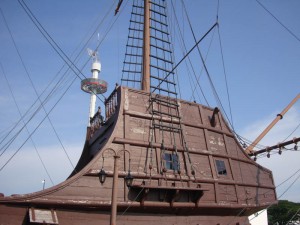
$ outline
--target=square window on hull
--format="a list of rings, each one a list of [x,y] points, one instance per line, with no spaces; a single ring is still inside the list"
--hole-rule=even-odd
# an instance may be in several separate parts
[[[216,167],[218,175],[227,175],[227,171],[226,169],[225,162],[222,160],[215,160],[216,164]]]
[[[178,171],[179,169],[179,159],[178,155],[171,153],[164,153],[163,158],[165,163],[165,167],[167,170],[171,170]]]

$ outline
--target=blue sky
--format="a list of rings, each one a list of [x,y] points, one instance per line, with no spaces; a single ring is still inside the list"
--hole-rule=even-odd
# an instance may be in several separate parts
[[[221,0],[219,8],[219,21],[226,73],[228,82],[232,114],[235,131],[252,141],[299,92],[300,76],[300,42],[289,33],[254,0]],[[74,59],[71,55],[74,51],[76,55],[89,36],[96,30],[87,46],[93,49],[97,44],[97,32],[102,41],[99,50],[102,67],[100,77],[109,83],[108,97],[116,82],[120,82],[122,66],[127,35],[130,7],[125,0],[118,19],[112,15],[117,1],[92,0],[86,1],[43,1],[29,0],[25,2],[47,31],[67,55]],[[0,6],[28,72],[39,94],[43,92],[52,79],[56,80],[63,75],[57,71],[65,64],[36,28],[17,1],[1,0]],[[36,96],[19,58],[2,16],[0,16],[0,62],[3,68],[0,72],[0,139],[20,118],[4,76],[6,75],[22,114],[36,101]],[[49,116],[60,138],[74,165],[76,165],[84,143],[89,108],[89,96],[80,90],[80,80],[76,79],[74,83]],[[29,140],[20,151],[0,173],[0,191],[6,194],[34,192],[42,188],[42,180],[46,178],[46,188],[52,185],[40,162],[31,142]],[[59,183],[69,175],[72,168],[47,119],[33,136],[34,142],[55,184]],[[217,30],[201,43],[201,50],[206,53],[211,39],[213,40],[207,59],[207,66],[227,113],[229,114],[225,84]],[[189,0],[186,5],[193,28],[198,39],[216,22],[217,1]],[[299,37],[300,33],[300,2],[296,0],[285,1],[275,0],[271,1],[260,0],[286,27]],[[299,152],[288,152],[280,156],[273,156],[269,159],[264,158],[257,161],[272,170],[277,184],[300,168],[297,160],[299,156]],[[296,127],[300,121],[300,102],[298,102],[276,126],[274,130],[262,141],[262,145],[273,145],[285,139]],[[191,89],[184,65],[182,64],[177,71],[183,99],[191,99]],[[0,167],[15,152],[27,137],[26,131],[21,134],[0,159]],[[184,32],[187,48],[193,47],[193,43],[188,24],[181,21],[178,27],[175,23],[170,25],[171,32],[178,34],[179,27]],[[66,87],[77,76],[71,72],[66,75],[64,84],[45,106],[46,111],[50,110]],[[86,77],[90,76],[90,62],[83,68],[89,57],[84,49],[76,65]],[[217,106],[204,73],[200,80],[211,106]],[[299,180],[283,198],[300,202],[299,192],[300,182]],[[32,132],[45,114],[42,110],[29,124],[28,129]],[[193,52],[191,57],[196,69],[199,74],[202,66],[199,56]],[[180,7],[180,1],[173,1],[178,17],[182,17],[183,11]],[[181,59],[179,44],[174,44],[177,62]],[[95,29],[112,5],[112,10],[98,29]],[[117,19],[110,32],[105,36],[110,23]],[[292,136],[300,136],[299,128]],[[196,98],[197,102],[204,103],[203,98]],[[36,109],[36,105],[30,108]]]

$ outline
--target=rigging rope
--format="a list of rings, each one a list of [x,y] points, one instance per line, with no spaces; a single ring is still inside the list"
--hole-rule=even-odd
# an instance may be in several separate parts
[[[210,105],[204,94],[204,92],[201,87],[199,82],[204,69],[204,67],[202,67],[198,77],[196,77],[196,85],[195,83],[194,87],[192,91],[192,95],[197,89],[197,85],[198,85],[202,94],[202,97],[203,95],[205,100],[207,105],[210,106]],[[210,51],[210,47],[211,48],[215,33],[215,31],[214,29],[212,36],[207,52],[205,58],[205,62],[207,59]]]
[[[232,109],[231,104],[229,91],[228,84],[227,73],[226,73],[224,57],[223,50],[222,42],[221,40],[220,29],[218,25],[218,31],[219,41],[222,59],[223,71],[225,79],[226,88],[227,98],[229,106],[229,111],[231,120],[231,124],[233,131],[234,129],[234,125],[232,113]],[[218,16],[217,17],[218,19]]]
[[[46,116],[42,119],[35,129],[32,131],[28,137],[22,144],[15,152],[7,161],[0,169],[1,172],[3,169],[12,159],[21,149],[27,142],[37,130],[45,120],[47,117],[52,111],[55,107],[61,100],[69,89],[73,84],[75,82],[76,78],[73,79],[73,80],[65,91],[55,104],[49,111]]]
[[[259,1],[257,0],[255,1],[269,14],[282,26],[285,30],[289,33],[299,42],[300,42],[300,38],[294,33],[286,26],[272,13]]]
[[[291,188],[300,177],[300,173],[296,178],[278,198],[279,199]],[[296,175],[296,174],[300,172],[300,168],[285,180],[275,187],[275,189],[276,189]],[[241,209],[232,220],[228,223],[226,224],[231,225],[235,218],[242,214],[247,208],[248,207],[245,207]],[[263,210],[258,213],[256,217],[270,208],[273,205],[278,203],[273,203]],[[273,190],[270,190],[263,193],[261,194],[264,195],[268,193]],[[251,221],[256,218],[255,217],[251,219],[249,220]],[[248,218],[244,221],[248,220]]]
[[[113,17],[115,18],[111,23],[104,33],[104,35],[101,40],[100,39],[96,47],[95,51],[99,51],[98,50],[100,46],[107,36],[118,19],[119,17],[122,13],[124,11],[121,11],[121,13],[118,13],[117,16]],[[89,62],[91,57],[90,57],[83,66],[82,69],[85,68],[85,67],[88,63]],[[108,16],[108,12],[111,12],[109,11],[108,11],[104,18],[104,19]],[[124,7],[128,4],[129,0],[127,0]],[[104,104],[104,101],[98,97],[98,99],[100,99]],[[102,93],[101,95],[106,99],[104,95]],[[97,28],[94,33],[92,34],[95,34],[97,30]],[[98,28],[100,25],[97,27]],[[116,3],[116,0],[115,1]]]
[[[39,111],[41,108],[41,104],[32,115],[26,123],[5,145],[0,149],[3,149],[6,145],[6,147],[3,151],[0,156],[4,155],[3,154],[12,143],[17,137],[25,127],[31,120]],[[15,125],[7,134],[2,140],[1,143],[6,139],[17,126],[22,120],[24,121],[25,116],[26,116],[38,101],[38,99],[36,99],[36,100],[28,109],[25,113],[22,118],[20,118],[18,122]],[[58,84],[58,82],[53,89],[43,102],[42,104],[45,105],[49,98],[53,93],[52,91],[54,91]],[[49,86],[49,84],[42,93],[45,93]],[[51,83],[55,80],[53,79],[50,83]],[[41,97],[40,95],[39,97]]]
[[[18,0],[19,3],[22,7],[30,19],[34,24],[47,41],[53,48],[57,53],[63,60],[72,70],[79,79],[81,80],[83,79],[79,76],[81,75],[85,78],[86,78],[82,71],[78,69],[76,65],[73,62],[64,52],[61,48],[54,40],[51,36],[45,29],[42,25],[29,8],[26,3],[22,0]]]
[[[278,198],[278,199],[282,199],[280,198],[283,197],[283,196],[295,183],[300,177],[300,173],[296,178],[288,187]],[[267,207],[267,208],[258,213],[258,215],[259,215],[270,208],[272,205],[276,204],[278,203],[274,203],[270,205]],[[251,218],[253,219],[250,219],[251,222],[254,218]],[[298,172],[300,170],[299,168]]]
[[[195,70],[190,58],[189,56],[188,59],[189,63],[194,75],[196,82],[195,87],[192,93],[192,95],[194,95],[194,91],[196,88],[196,84],[199,87],[203,97],[207,105],[209,105],[209,104],[204,93],[202,88],[199,82],[200,75],[199,78],[197,78]],[[175,9],[172,1],[171,3],[173,10],[175,19],[177,24],[177,28],[178,28],[181,40],[183,50],[182,48],[183,55],[184,54],[187,52],[187,47],[186,47],[183,35],[183,33],[180,28],[177,16],[176,17]],[[183,9],[185,10],[186,16],[187,14],[186,9],[184,4],[182,1]],[[188,66],[188,75],[190,75],[190,71]],[[185,63],[187,64],[186,60]],[[201,76],[201,73],[200,74]],[[195,98],[194,99],[195,101]]]
[[[159,88],[158,87],[163,83],[161,82],[165,82],[167,79],[174,71],[188,56],[199,44],[217,25],[217,23],[216,23],[201,37],[195,44],[182,58],[172,69],[163,79],[164,80],[161,80],[157,86],[153,88],[152,92],[153,94],[155,90]]]
[[[217,12],[217,24],[219,36],[219,40],[221,49],[222,59],[223,65],[223,69],[225,77],[227,92],[228,99],[229,105],[230,110],[231,120],[229,120],[229,117],[228,117],[220,99],[215,88],[210,75],[209,74],[205,61],[200,50],[199,45],[197,45],[197,49],[201,59],[203,66],[203,67],[205,70],[210,84],[213,91],[213,93],[218,104],[223,113],[226,117],[228,121],[231,126],[233,131],[234,131],[233,126],[233,124],[229,121],[233,121],[232,117],[230,100],[229,95],[228,87],[227,82],[227,77],[225,69],[225,65],[224,60],[223,53],[220,36],[218,19],[219,7],[219,3],[218,1]],[[196,42],[196,39],[195,34],[192,27],[191,22],[188,15],[184,2],[182,1],[183,8],[185,9],[185,13],[195,42]],[[204,94],[201,88],[201,92],[205,98]],[[199,80],[200,79],[196,79],[197,83]],[[209,105],[207,101],[206,99],[207,104]],[[199,86],[200,88],[200,83]]]
[[[37,98],[36,100],[28,109],[23,115],[23,117],[19,119],[17,123],[15,125],[7,134],[2,140],[1,143],[9,136],[21,122],[29,113],[34,107],[38,101]],[[17,133],[1,147],[1,150],[3,151],[0,156],[4,155],[3,154],[7,149],[13,142],[15,140],[25,127],[24,124]],[[59,83],[63,77],[57,82],[57,83],[50,93],[47,96],[43,102],[44,105],[48,102],[51,96],[53,96],[53,95],[59,84]],[[41,109],[41,106],[39,106],[28,119],[25,125],[27,125],[37,114]],[[47,86],[45,90],[41,93],[43,93],[47,90],[49,86]],[[71,82],[67,82],[68,84]],[[2,149],[4,148],[5,148],[4,150]],[[64,86],[66,86],[65,84]],[[6,148],[5,147],[6,145]]]
[[[223,113],[226,117],[228,121],[231,126],[232,127],[233,127],[228,117],[220,99],[217,92],[215,87],[214,86],[212,79],[209,73],[204,59],[199,47],[199,45],[196,46],[200,57],[204,68],[208,78],[210,84],[213,91],[213,93],[218,104]],[[193,31],[191,23],[189,19],[188,14],[187,16],[189,24],[192,34],[193,37],[195,42],[197,41],[196,38],[194,31]],[[216,21],[217,27],[219,27],[219,25],[218,20]]]
[[[293,131],[281,142],[287,141],[286,140],[291,137],[292,134],[296,132],[296,131],[300,126],[300,122]]]
[[[5,23],[7,29],[10,35],[12,41],[22,65],[29,80],[32,87],[33,88],[39,102],[45,114],[46,116],[47,114],[47,112],[43,103],[39,95],[31,77],[23,59],[19,50],[16,44],[15,40],[9,27],[6,20],[1,8],[0,7],[0,11]],[[47,116],[47,118],[63,150],[67,157],[70,164],[73,168],[74,170],[74,166],[67,152],[65,147],[62,142],[62,141],[57,132],[49,116]],[[20,113],[20,117],[22,118],[22,114],[19,112]],[[24,121],[23,122],[25,125]],[[29,132],[28,129],[27,131]],[[27,130],[27,127],[26,128]]]
[[[74,63],[65,53],[61,48],[55,41],[51,36],[45,29],[26,4],[24,1],[25,0],[18,0],[18,1],[26,13],[37,28],[51,46],[60,57],[68,66],[80,80],[86,79],[87,78],[82,72]],[[105,102],[101,99],[99,97],[96,93],[94,93],[98,99],[104,103]],[[97,46],[96,51],[98,48]],[[83,77],[83,78],[81,77],[82,75]]]
[[[2,152],[0,156],[4,155],[3,154],[8,148],[25,127],[32,119],[38,112],[41,108],[42,107],[39,107],[19,131],[0,149],[2,150],[6,145],[6,147]],[[59,83],[61,83],[69,69],[71,68],[74,73],[74,69],[65,61],[69,68],[60,79],[56,84],[55,86],[48,95],[42,103],[43,106],[57,90],[57,88],[61,86],[62,86],[62,84],[59,86]],[[5,137],[6,138],[2,139],[1,143],[7,138],[20,122],[28,113],[32,107],[31,107],[30,107],[23,116],[14,127]],[[69,84],[70,84],[68,88],[66,90],[62,95],[61,97],[52,108],[51,111],[57,104],[65,94],[68,89],[69,89],[76,79],[76,77],[70,82],[65,82]],[[115,20],[108,29],[106,33],[101,42],[98,43],[97,48],[98,49],[100,45],[112,27],[113,24],[115,23],[116,19]],[[104,18],[101,22],[97,27],[93,34],[95,33],[102,23],[107,16],[111,9],[107,12],[107,13]],[[33,18],[32,18],[19,0],[19,2],[27,14],[34,23]],[[49,42],[47,38],[35,23],[39,30],[47,40]],[[31,105],[33,106],[37,103],[38,99]],[[75,59],[75,60],[79,57],[80,53],[79,53]],[[17,153],[20,149],[18,149],[12,157]],[[25,3],[24,3],[30,12],[32,12],[30,10]],[[27,139],[20,148],[26,143],[28,139]],[[36,128],[35,130],[42,124],[40,123]],[[56,74],[59,74],[61,70],[62,72],[63,66],[60,71]],[[101,100],[102,102],[104,101],[97,96],[97,98]],[[87,65],[88,59],[87,61],[83,68]],[[89,41],[93,35],[91,35],[91,37],[87,40]],[[49,86],[47,86],[45,90],[47,90]],[[76,67],[78,71],[82,72],[81,71]],[[45,117],[42,121],[42,123],[45,119]],[[50,112],[46,114],[47,116]],[[9,161],[12,159],[10,157]],[[88,44],[86,43],[85,47]],[[30,135],[31,136],[35,131]],[[53,78],[53,80],[51,82],[55,80]],[[53,45],[50,46],[54,47]],[[75,73],[77,76],[76,72]]]
[[[19,106],[14,95],[11,87],[4,70],[1,62],[0,61],[0,65],[4,76],[9,89],[11,95],[17,108],[19,114],[21,119],[23,117]],[[31,141],[39,159],[44,169],[52,184],[53,186],[54,184],[54,183],[47,169],[43,160],[42,159],[41,155],[40,155],[38,150],[33,139],[31,137],[30,139]],[[28,135],[30,134],[27,125],[26,128]],[[22,122],[25,124],[25,121]],[[0,11],[2,12],[1,8]]]

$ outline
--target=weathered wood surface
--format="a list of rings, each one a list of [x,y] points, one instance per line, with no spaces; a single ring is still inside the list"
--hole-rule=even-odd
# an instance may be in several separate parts
[[[233,220],[239,222],[243,221],[246,216],[259,210],[276,201],[276,194],[272,176],[272,172],[260,166],[248,157],[230,130],[221,113],[217,113],[214,127],[210,122],[213,109],[194,103],[179,100],[179,115],[178,119],[171,118],[166,115],[160,118],[152,116],[149,101],[149,94],[140,91],[119,87],[116,93],[117,105],[111,111],[110,118],[99,130],[95,131],[92,137],[88,136],[83,152],[76,169],[66,181],[58,185],[40,192],[19,196],[0,197],[0,224],[21,224],[21,220],[28,220],[28,214],[27,209],[31,207],[56,208],[59,224],[86,224],[82,221],[89,221],[88,224],[95,224],[97,220],[107,222],[110,209],[114,158],[115,153],[119,155],[118,203],[119,209],[125,210],[128,206],[125,216],[119,216],[118,220],[122,218],[122,224],[150,224],[150,221],[158,221],[162,224],[199,224],[201,220],[208,224],[223,224],[224,219],[221,215],[228,215],[228,221]],[[134,188],[128,189],[123,181],[129,169],[128,156],[124,149],[130,152],[131,158],[130,170],[134,178],[134,185],[150,185],[159,189],[152,188],[141,198],[138,190]],[[163,171],[165,161],[161,155],[165,152],[174,153],[176,150],[179,158],[180,174],[176,171],[170,170]],[[177,133],[173,136],[170,132],[162,132],[152,127],[152,120],[160,120],[166,125],[179,126],[181,121],[183,136]],[[104,185],[99,182],[98,173],[103,166],[108,175]],[[217,166],[217,160],[222,161],[226,170],[226,174],[219,174]],[[205,189],[196,202],[193,189],[198,187]],[[168,218],[168,222],[162,223],[158,215],[150,215],[154,212],[166,213],[160,218]],[[244,213],[239,217],[235,217],[242,209]],[[163,139],[165,151],[161,149]],[[154,110],[161,106],[153,105]],[[185,140],[187,149],[183,146]],[[163,197],[171,195],[176,197]],[[185,191],[179,191],[182,187]],[[167,111],[166,107],[161,110]],[[194,176],[191,169],[195,171]],[[209,212],[209,216],[204,215]]]

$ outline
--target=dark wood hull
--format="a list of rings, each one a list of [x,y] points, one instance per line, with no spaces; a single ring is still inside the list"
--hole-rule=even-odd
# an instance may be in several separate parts
[[[199,224],[212,225],[221,224],[219,225],[232,224],[240,224],[249,225],[248,218],[244,216],[240,217],[232,216],[221,216],[199,215],[188,216],[180,215],[152,214],[130,213],[124,214],[126,215],[118,214],[117,217],[117,224],[128,225],[155,225],[160,224],[164,225],[166,224],[179,225],[183,224],[194,225]],[[96,209],[91,211],[77,210],[65,210],[58,209],[54,211],[56,211],[59,222],[60,225],[81,225],[85,224],[94,225],[107,225],[110,219],[110,215],[105,211],[97,211]],[[35,224],[29,222],[28,210],[26,207],[22,208],[15,207],[11,208],[6,206],[0,206],[0,220],[1,224],[12,225],[20,224],[24,225],[31,224]]]
[[[97,130],[88,129],[87,140],[81,157],[74,171],[66,181],[58,185],[40,192],[25,195],[0,197],[0,224],[33,224],[28,221],[37,220],[41,213],[37,210],[44,210],[52,222],[57,220],[57,224],[107,224],[110,218],[114,160],[113,156],[116,152],[120,156],[118,168],[117,203],[118,209],[117,224],[207,224],[243,224],[248,223],[248,216],[276,202],[276,195],[272,172],[255,163],[244,151],[237,141],[220,113],[216,114],[214,125],[210,119],[213,113],[213,109],[194,103],[179,100],[180,120],[172,120],[172,124],[182,124],[183,136],[177,135],[173,141],[167,132],[161,133],[155,130],[155,137],[150,137],[151,121],[158,118],[166,124],[171,124],[169,117],[154,118],[149,112],[149,94],[141,91],[120,87],[112,94],[107,104],[107,122]],[[162,147],[160,140],[164,134],[164,150],[171,152],[178,151],[180,166],[180,172],[172,170],[163,170]],[[128,157],[124,149],[131,153],[131,173],[135,179],[130,189],[126,187],[124,179],[129,168]],[[102,166],[107,173],[106,181],[101,185],[98,175]],[[220,173],[217,163],[222,161],[227,173]],[[188,152],[183,145],[182,136],[186,142]]]

